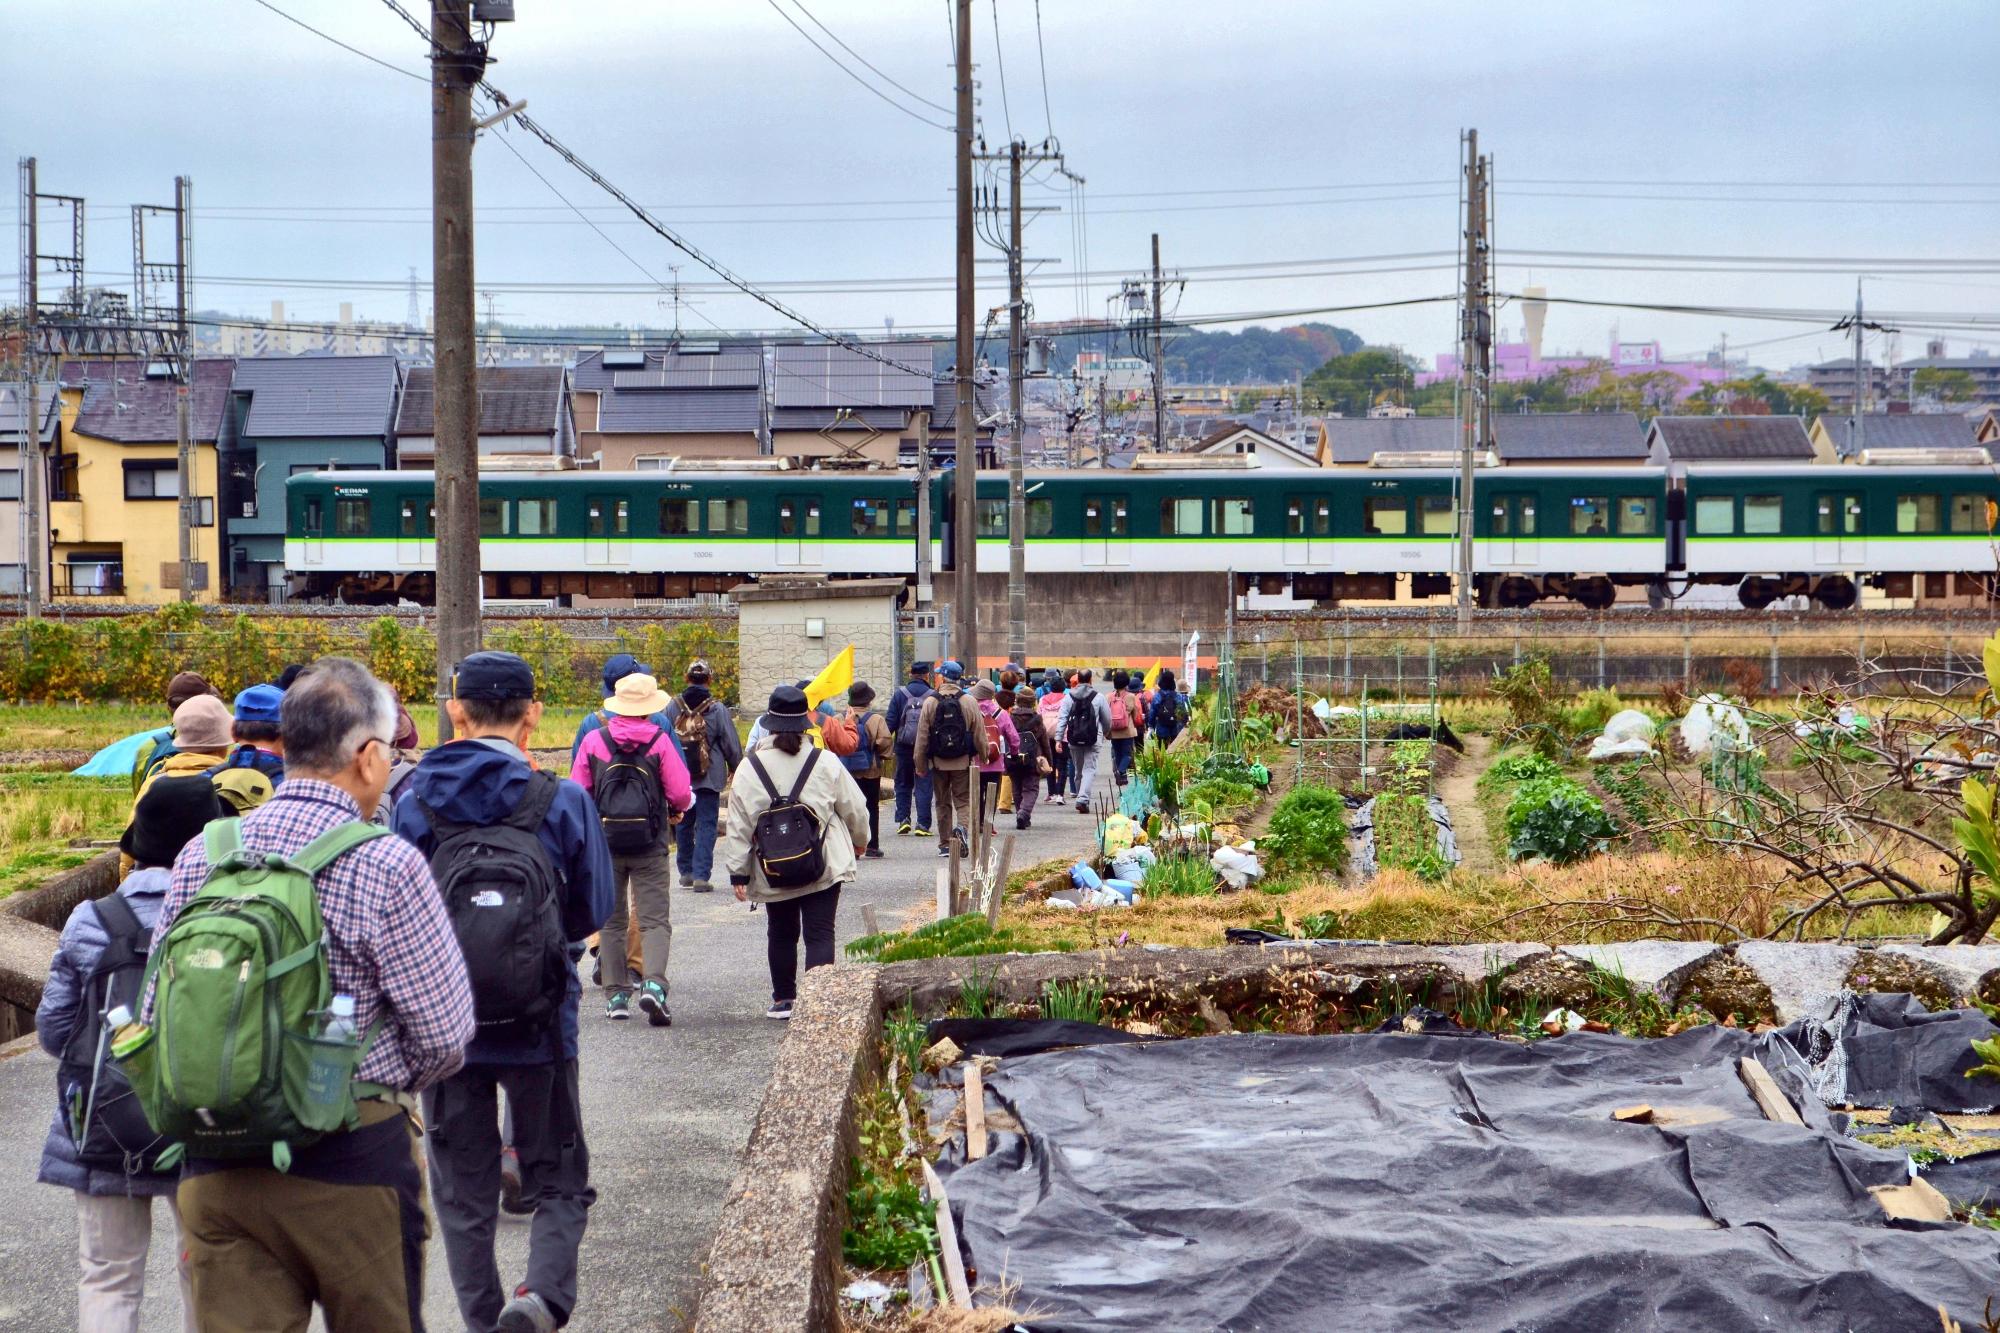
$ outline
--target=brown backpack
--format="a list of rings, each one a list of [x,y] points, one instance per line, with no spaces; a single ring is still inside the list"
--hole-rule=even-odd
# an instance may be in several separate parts
[[[715,706],[715,699],[704,699],[698,708],[683,707],[674,720],[674,732],[693,782],[700,783],[706,779],[710,764],[709,730],[706,721],[708,710]]]

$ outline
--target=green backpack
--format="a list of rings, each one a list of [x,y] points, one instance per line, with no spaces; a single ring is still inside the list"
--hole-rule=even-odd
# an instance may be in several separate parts
[[[381,1024],[379,1016],[366,1033],[329,1041],[319,1035],[332,997],[324,926],[314,888],[314,877],[346,852],[388,830],[356,820],[330,830],[289,858],[244,851],[239,819],[211,821],[203,836],[211,869],[199,892],[183,907],[152,952],[146,980],[156,984],[151,1027],[124,1032],[113,1046],[153,1127],[195,1157],[267,1157],[280,1172],[289,1169],[293,1148],[357,1123],[354,1074]]]

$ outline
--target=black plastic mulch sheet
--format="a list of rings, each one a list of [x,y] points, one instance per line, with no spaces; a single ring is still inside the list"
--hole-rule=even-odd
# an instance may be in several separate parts
[[[1929,1011],[1912,995],[1843,992],[1820,1000],[1806,1016],[1774,1034],[1797,1051],[1809,1069],[1809,1078],[1826,1103],[1878,1107],[1908,1107],[1943,1113],[1985,1113],[2000,1106],[2000,1079],[1964,1077],[1980,1061],[1970,1047],[1971,1040],[1991,1038],[2000,1029],[1975,1009]]]
[[[1907,1181],[1906,1158],[1841,1138],[1809,1098],[1789,1050],[1732,1029],[1707,1027],[1656,1042],[1582,1033],[1527,1045],[1435,1035],[1240,1036],[1062,1050],[1004,1060],[986,1086],[1027,1130],[996,1134],[989,1157],[967,1165],[960,1136],[941,1163],[967,1261],[982,1282],[1017,1284],[1009,1301],[1038,1330],[1834,1330],[1936,1329],[1940,1302],[1974,1326],[1986,1296],[2000,1289],[2000,1234],[1957,1225],[1890,1226],[1866,1187]],[[1738,1078],[1737,1057],[1759,1053],[1811,1124],[1803,1129],[1764,1121]],[[1613,1108],[1637,1104],[1721,1107],[1732,1118],[1680,1130],[1611,1121]]]

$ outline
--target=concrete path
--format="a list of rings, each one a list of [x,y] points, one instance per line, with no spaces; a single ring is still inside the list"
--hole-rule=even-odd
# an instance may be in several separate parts
[[[581,1067],[592,1167],[598,1193],[582,1255],[579,1305],[570,1328],[589,1333],[681,1328],[699,1291],[700,1271],[784,1027],[761,1016],[769,998],[764,919],[726,893],[695,895],[676,890],[673,900],[675,935],[670,977],[674,1027],[661,1032],[643,1022],[611,1023],[601,1019],[601,994],[586,989]],[[0,1294],[0,1329],[73,1329],[76,1232],[71,1194],[33,1181],[53,1102],[53,1062],[37,1050],[0,1064],[0,1217],[0,1269],[9,1275]],[[860,906],[872,903],[883,929],[899,923],[909,908],[934,901],[937,841],[891,835],[884,802],[884,860],[863,862],[860,879],[840,903],[839,940],[863,934]],[[1016,844],[1016,869],[1053,857],[1076,855],[1091,844],[1095,821],[1070,809],[1037,809],[1034,825]],[[168,1245],[156,1244],[148,1271],[147,1332],[178,1330]],[[425,1319],[433,1333],[461,1328],[439,1244],[430,1246]],[[510,1283],[524,1270],[527,1228],[522,1221],[502,1218],[500,1269]],[[155,1235],[166,1234],[165,1209],[158,1209]],[[1001,817],[1002,833],[1011,832],[1011,816]]]

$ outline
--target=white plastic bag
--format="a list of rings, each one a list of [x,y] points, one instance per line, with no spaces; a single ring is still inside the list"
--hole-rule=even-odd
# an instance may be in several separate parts
[[[1240,890],[1262,876],[1261,865],[1254,853],[1234,847],[1225,846],[1217,849],[1211,857],[1211,866],[1221,877],[1228,888]]]
[[[1650,717],[1640,711],[1627,709],[1613,715],[1607,722],[1601,735],[1594,739],[1587,755],[1589,762],[1600,762],[1617,758],[1642,757],[1653,753],[1652,739],[1655,733],[1655,725]]]
[[[1749,727],[1740,709],[1721,696],[1707,693],[1695,702],[1681,723],[1681,738],[1691,756],[1704,757],[1719,746],[1725,750],[1749,749]]]

